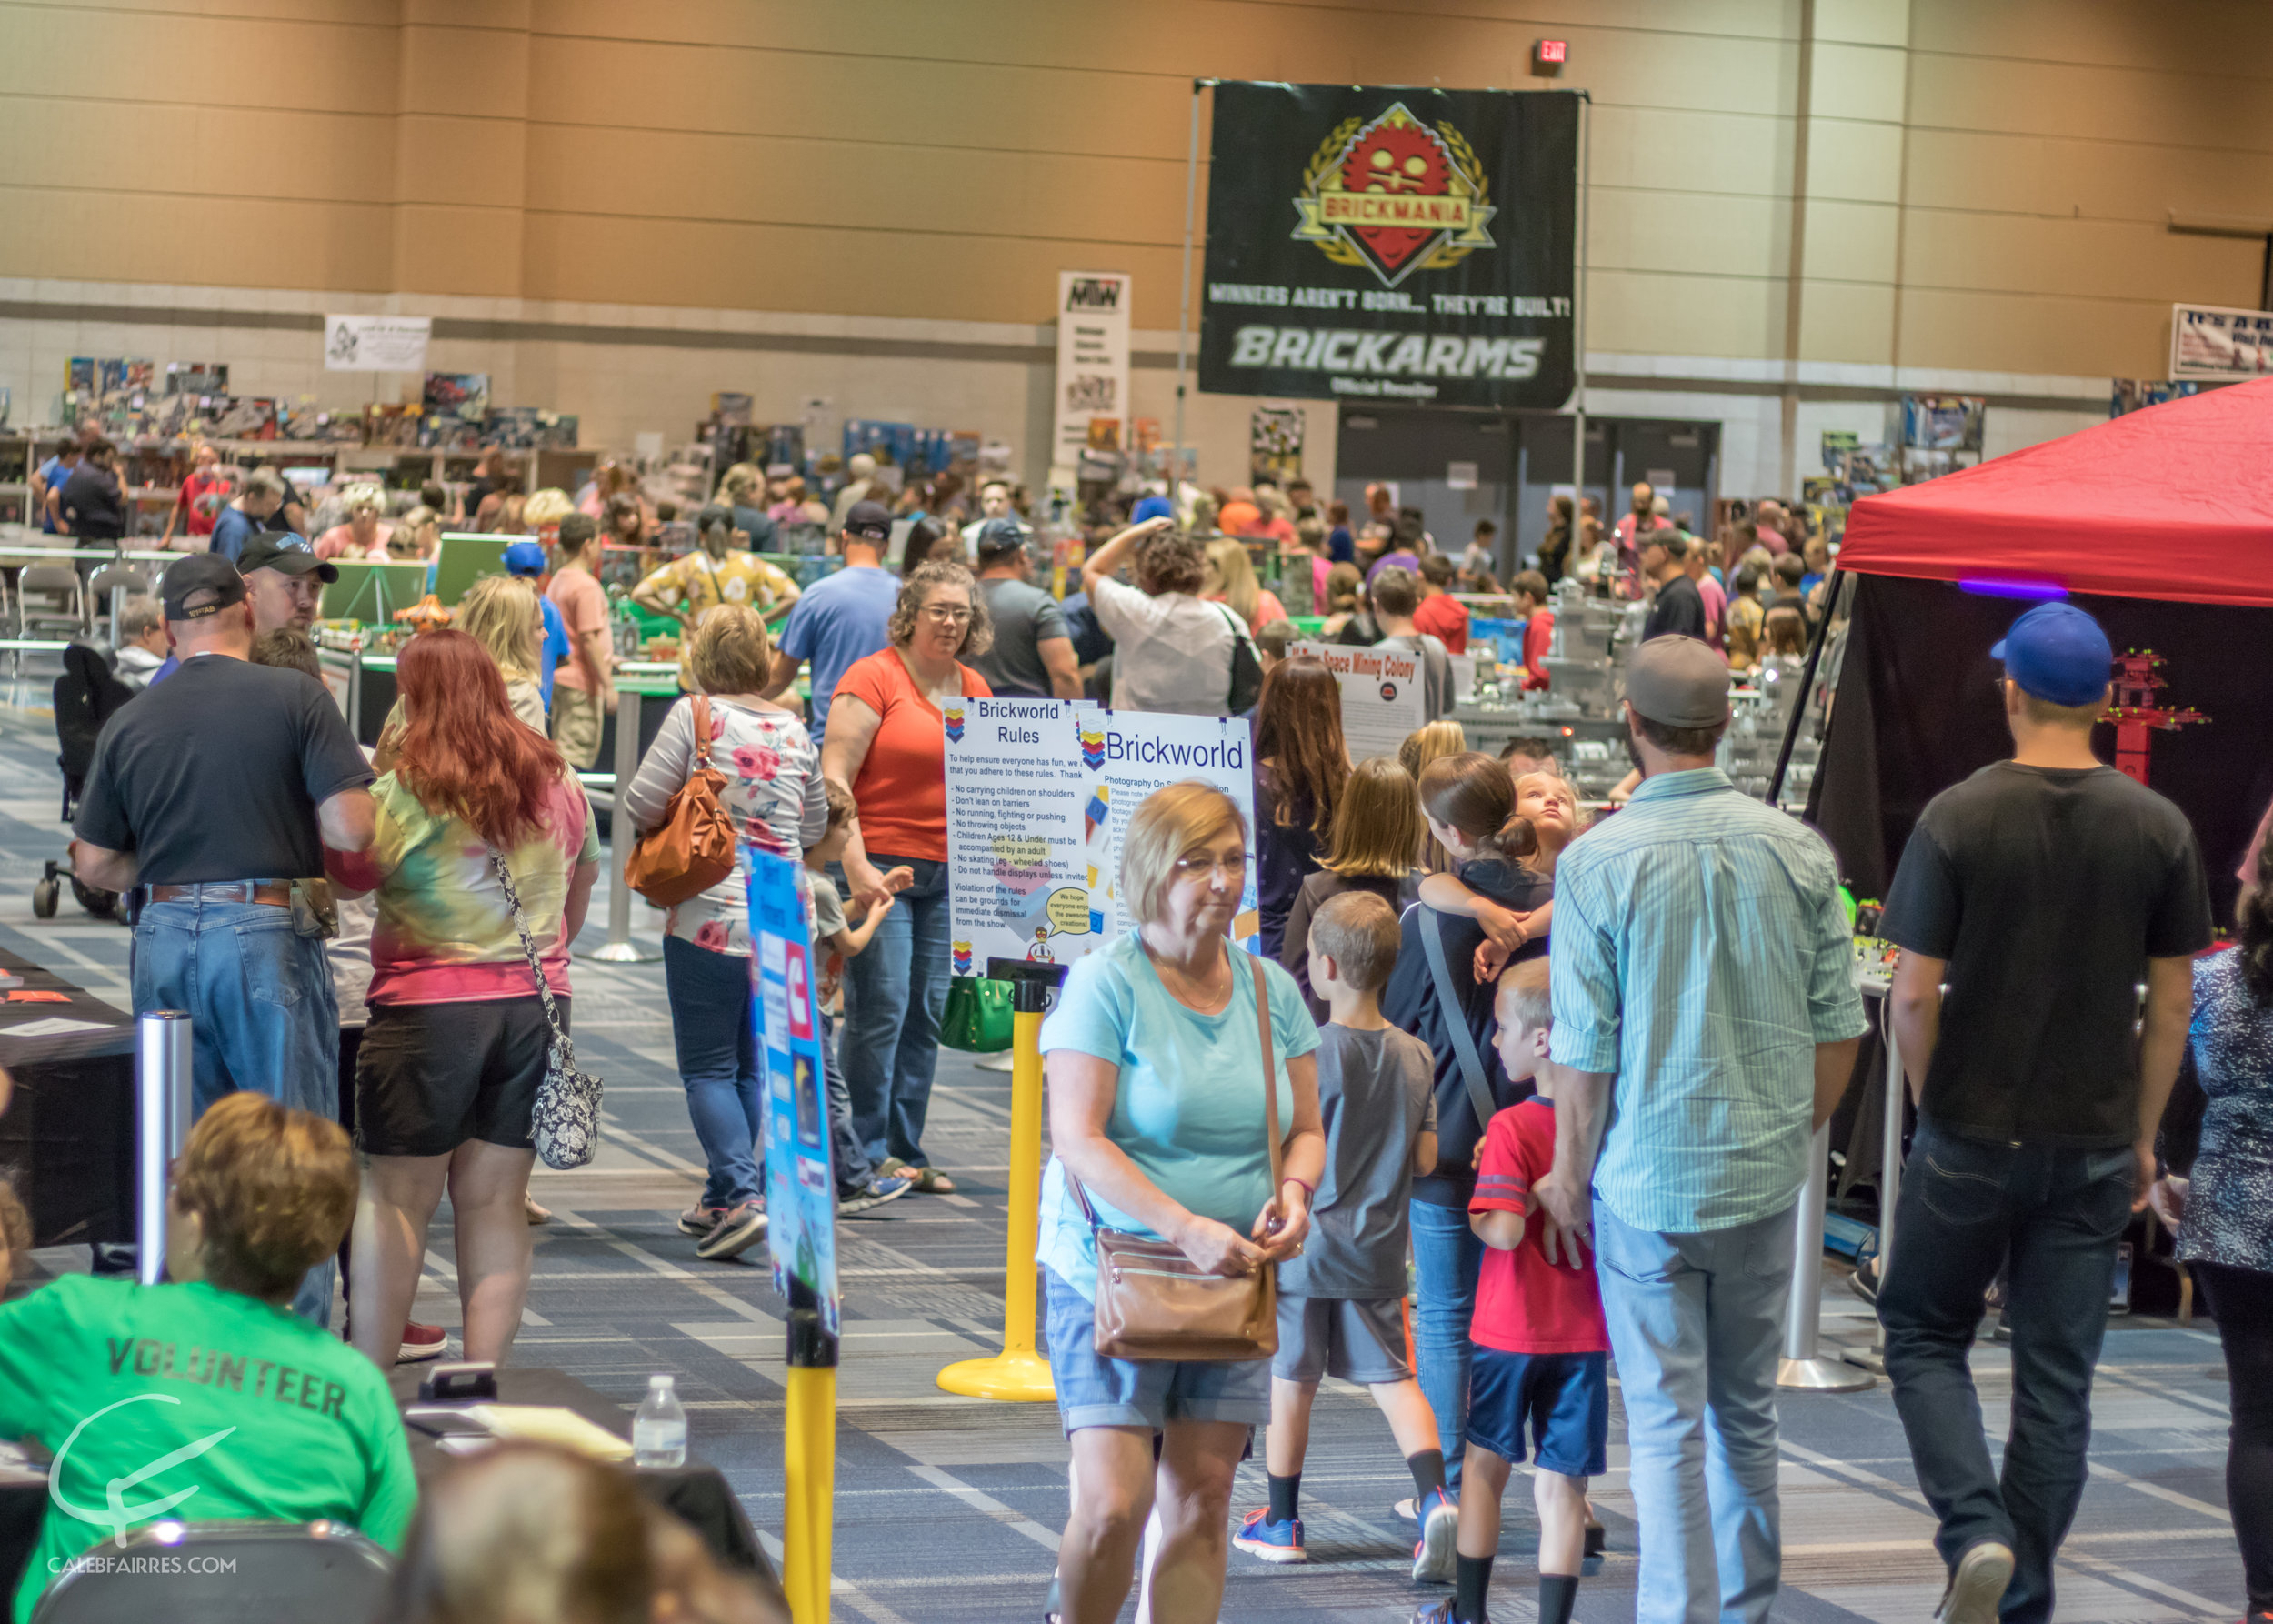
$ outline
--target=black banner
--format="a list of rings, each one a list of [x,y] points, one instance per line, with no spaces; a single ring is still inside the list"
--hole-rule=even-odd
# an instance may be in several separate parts
[[[1476,91],[1227,82],[1216,86],[1198,372],[1202,391],[1496,407],[1559,408],[1574,386],[1573,312],[1578,98],[1575,93]]]

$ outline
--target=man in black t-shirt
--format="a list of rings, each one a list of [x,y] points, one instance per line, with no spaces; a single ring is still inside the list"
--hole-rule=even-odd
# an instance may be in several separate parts
[[[338,1019],[321,930],[297,883],[324,874],[324,847],[359,852],[375,838],[371,770],[326,689],[300,672],[248,663],[255,627],[245,584],[229,559],[205,552],[169,565],[158,588],[179,669],[117,711],[101,731],[74,827],[74,871],[83,881],[112,890],[148,887],[136,926],[132,976],[135,1010],[183,1009],[192,1016],[195,1110],[199,1114],[225,1093],[246,1088],[335,1120]],[[311,1270],[294,1308],[317,1323],[329,1323],[333,1264]]]
[[[1639,556],[1641,572],[1656,585],[1656,596],[1647,617],[1641,640],[1645,642],[1665,635],[1681,635],[1706,641],[1707,622],[1701,593],[1687,573],[1687,540],[1679,531],[1668,528],[1647,531],[1643,536]]]
[[[1941,1523],[1937,1543],[1952,1576],[1938,1616],[1950,1624],[2047,1624],[2053,1608],[2052,1564],[2085,1485],[2091,1374],[2106,1328],[2118,1242],[2155,1178],[2154,1135],[2179,1063],[2191,1016],[2191,957],[2212,942],[2201,856],[2185,817],[2174,805],[2096,759],[2090,739],[2109,697],[2110,645],[2094,619],[2068,604],[2046,604],[2024,614],[1994,649],[2016,754],[1935,797],[1914,828],[1888,895],[1883,933],[1903,949],[1889,996],[1891,1019],[1920,1115],[1897,1209],[1891,1262],[1878,1297],[1887,1368],[1921,1488]],[[1988,1288],[2008,1256],[2014,1399],[2001,1481],[1991,1463],[1967,1359]],[[2140,983],[2146,985],[2145,1020],[2133,1038]]]

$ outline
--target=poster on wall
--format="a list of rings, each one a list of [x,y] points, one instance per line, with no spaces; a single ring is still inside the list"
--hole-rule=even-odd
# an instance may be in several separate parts
[[[1981,396],[1905,396],[1901,400],[1904,446],[1919,449],[1980,452],[1984,445],[1986,402]]]
[[[1060,271],[1057,282],[1056,388],[1051,462],[1055,469],[1076,470],[1082,465],[1085,451],[1121,449],[1124,426],[1129,416],[1131,276],[1118,272]]]
[[[1573,92],[1516,92],[1225,82],[1215,88],[1198,386],[1208,392],[1503,407],[1559,408],[1573,388],[1574,263],[1579,97]]]
[[[390,316],[326,315],[325,331],[324,363],[325,370],[425,372],[432,326],[432,318]]]
[[[1404,739],[1425,723],[1425,696],[1419,655],[1379,647],[1356,647],[1302,641],[1289,647],[1289,657],[1306,656],[1318,659],[1333,672],[1340,687],[1343,727],[1348,755],[1353,763],[1378,755],[1396,756]]]
[[[1301,476],[1307,423],[1300,406],[1266,405],[1256,407],[1250,416],[1250,477],[1271,479],[1282,486]]]
[[[2178,304],[2173,308],[2169,377],[2174,378],[2231,380],[2273,374],[2273,312]]]
[[[966,698],[943,702],[951,923],[950,969],[956,976],[982,975],[989,957],[1065,964],[1108,946],[1124,927],[1116,882],[1127,822],[1148,796],[1165,785],[1197,777],[1221,788],[1238,805],[1250,830],[1247,885],[1232,935],[1251,948],[1260,929],[1254,872],[1251,739],[1246,720],[1121,711],[1069,702]]]
[[[788,1300],[792,1279],[813,1293],[831,1337],[839,1333],[840,1295],[836,1256],[836,1202],[816,995],[817,977],[805,903],[798,890],[798,863],[745,845],[741,853],[747,886],[753,1003],[766,1084],[764,1147],[771,1259],[776,1290]]]

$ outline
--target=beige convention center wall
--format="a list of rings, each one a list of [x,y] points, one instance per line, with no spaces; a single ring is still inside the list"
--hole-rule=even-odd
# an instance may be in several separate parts
[[[1174,342],[1191,75],[1520,86],[1535,37],[1570,40],[1569,85],[1594,95],[1590,354],[2082,376],[2160,376],[2172,300],[2257,304],[2263,242],[2171,230],[2170,220],[2273,216],[2273,6],[2258,0],[1407,0],[1362,6],[1301,0],[0,0],[0,278],[228,287],[498,298],[497,315],[606,323],[605,306],[677,306],[960,323],[1044,323],[1061,266],[1134,271],[1141,369]]]

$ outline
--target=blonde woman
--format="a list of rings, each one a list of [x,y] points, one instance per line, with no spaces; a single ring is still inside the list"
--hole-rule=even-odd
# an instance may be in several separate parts
[[[391,527],[381,521],[387,502],[384,491],[375,483],[351,486],[341,498],[346,520],[325,532],[315,541],[314,550],[317,558],[384,561],[391,556],[386,544]]]
[[[1317,872],[1305,878],[1290,909],[1277,957],[1300,987],[1315,1019],[1323,1026],[1329,1017],[1326,1001],[1314,996],[1308,978],[1307,959],[1310,925],[1319,907],[1333,897],[1350,891],[1366,891],[1380,897],[1400,913],[1416,899],[1421,877],[1413,857],[1427,834],[1414,778],[1395,758],[1376,756],[1359,763],[1349,772],[1333,824],[1330,851]]]
[[[1188,779],[1157,790],[1136,810],[1124,842],[1119,893],[1136,927],[1074,965],[1043,1033],[1054,1155],[1046,1177],[1040,1227],[1050,1355],[1062,1424],[1072,1444],[1074,1491],[1059,1549],[1061,1614],[1066,1624],[1109,1624],[1127,1596],[1148,1511],[1157,1507],[1164,1533],[1151,1583],[1157,1616],[1212,1619],[1222,1602],[1233,1477],[1251,1429],[1270,1418],[1270,1361],[1133,1362],[1097,1354],[1093,1337],[1097,1268],[1095,1233],[1071,1188],[1076,1178],[1101,1224],[1171,1241],[1197,1268],[1229,1278],[1249,1277],[1298,1250],[1310,1226],[1307,1199],[1321,1177],[1326,1154],[1314,1058],[1320,1040],[1291,979],[1275,964],[1229,949],[1225,935],[1245,889],[1247,830],[1237,805],[1213,786]],[[1284,1161],[1273,1189],[1264,1088],[1276,1094]],[[1257,987],[1267,983],[1274,1055],[1267,1078],[1260,1051]]]
[[[1202,596],[1209,601],[1225,603],[1247,623],[1251,633],[1270,622],[1288,618],[1280,600],[1272,592],[1260,586],[1245,544],[1231,537],[1219,537],[1206,544],[1206,568]]]
[[[1407,737],[1398,749],[1398,760],[1417,786],[1425,768],[1434,760],[1465,752],[1467,747],[1462,726],[1455,720],[1442,719],[1427,724]],[[1445,847],[1424,830],[1420,857],[1422,867],[1429,874],[1449,874],[1455,866]]]
[[[546,710],[536,675],[540,625],[535,596],[512,576],[490,576],[476,581],[456,610],[455,627],[469,635],[496,665],[504,682],[508,704],[514,717],[543,736],[547,733]],[[375,768],[383,774],[395,767],[406,724],[406,701],[398,696],[383,725],[374,758]]]
[[[736,535],[735,545],[756,553],[776,551],[776,526],[766,507],[766,486],[763,471],[754,464],[743,463],[730,466],[722,476],[712,501],[729,511]]]
[[[556,487],[547,487],[533,494],[525,500],[521,520],[527,531],[547,544],[556,538],[559,522],[576,509],[572,501],[565,491]]]

